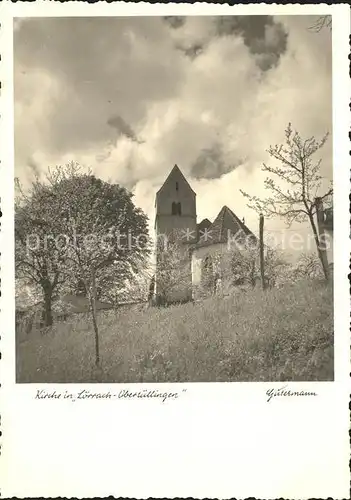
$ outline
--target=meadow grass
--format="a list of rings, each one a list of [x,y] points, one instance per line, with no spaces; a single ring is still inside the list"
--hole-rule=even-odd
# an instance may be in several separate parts
[[[192,304],[140,310],[115,310],[101,313],[98,319],[100,335],[101,369],[97,371],[94,366],[94,333],[89,315],[78,315],[63,323],[58,323],[44,333],[33,330],[25,339],[17,343],[17,382],[24,382],[196,382],[225,381],[322,381],[333,380],[333,308],[332,287],[318,282],[300,282],[264,292],[260,289],[238,293],[227,298],[214,297]]]

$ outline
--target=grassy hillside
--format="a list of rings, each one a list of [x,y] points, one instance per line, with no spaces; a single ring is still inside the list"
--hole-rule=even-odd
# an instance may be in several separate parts
[[[135,311],[111,311],[102,313],[99,318],[102,370],[98,372],[94,369],[94,336],[92,326],[87,317],[78,316],[65,323],[59,323],[45,333],[31,331],[26,340],[17,343],[17,382],[168,382],[332,380],[333,376],[333,305],[331,288],[316,282],[302,282],[279,289],[268,290],[265,294],[259,289],[226,298],[215,297],[199,303]]]

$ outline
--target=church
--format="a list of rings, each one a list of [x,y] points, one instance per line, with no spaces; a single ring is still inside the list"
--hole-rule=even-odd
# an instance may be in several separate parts
[[[244,240],[258,241],[242,220],[239,219],[230,208],[224,205],[212,222],[207,218],[197,223],[196,194],[176,164],[157,193],[155,202],[156,268],[153,288],[155,303],[169,303],[186,302],[196,299],[205,287],[215,294],[222,281],[223,270],[216,263],[219,257],[228,254],[233,251],[233,245]]]

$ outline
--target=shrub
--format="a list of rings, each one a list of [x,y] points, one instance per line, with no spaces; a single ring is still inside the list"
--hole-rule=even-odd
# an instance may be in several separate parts
[[[300,281],[299,283],[287,285],[280,289],[273,288],[264,292],[258,287],[249,291],[224,298],[216,296],[191,304],[159,308],[124,310],[114,310],[100,313],[101,349],[102,370],[98,374],[93,370],[94,337],[90,324],[84,316],[77,316],[64,323],[54,325],[44,336],[35,332],[18,345],[17,366],[17,378],[19,382],[172,382],[333,380],[333,311],[332,288],[322,283],[311,281]]]

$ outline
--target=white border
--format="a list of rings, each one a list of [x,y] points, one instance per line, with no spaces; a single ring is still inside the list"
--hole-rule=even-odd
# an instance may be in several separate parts
[[[58,3],[12,4],[7,2],[0,5],[0,38],[2,95],[0,101],[0,139],[2,219],[2,231],[0,235],[2,295],[1,300],[1,360],[2,462],[1,494],[5,497],[71,497],[118,496],[142,498],[152,497],[241,498],[252,496],[259,498],[347,498],[349,491],[349,443],[348,439],[349,417],[349,287],[347,278],[350,252],[348,203],[349,183],[348,105],[350,93],[347,56],[350,15],[348,5],[239,5],[235,7],[212,4],[106,4]],[[290,389],[318,391],[318,398],[282,398],[267,405],[265,393],[267,388],[280,387],[284,384],[254,383],[168,385],[172,391],[186,387],[187,391],[178,401],[162,404],[152,401],[85,402],[80,404],[48,402],[43,404],[33,399],[36,388],[44,385],[15,385],[14,297],[13,228],[13,156],[12,17],[73,16],[137,15],[296,14],[333,14],[333,119],[335,214],[335,383],[289,384]],[[96,384],[83,387],[97,390]],[[71,391],[79,386],[69,383]],[[101,391],[111,386],[99,385]]]

